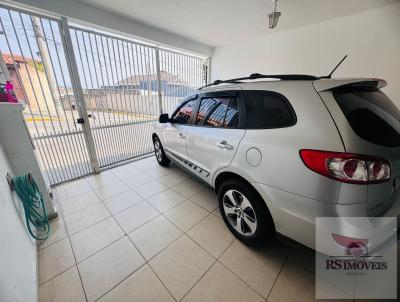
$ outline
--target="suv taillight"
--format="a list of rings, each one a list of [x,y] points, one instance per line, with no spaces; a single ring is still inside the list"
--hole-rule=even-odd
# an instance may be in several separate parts
[[[334,152],[304,149],[300,151],[300,156],[305,165],[310,169],[320,174],[342,182],[357,184],[366,184],[379,183],[387,181],[390,179],[391,171],[389,162],[383,158],[366,155],[362,155],[349,153]]]

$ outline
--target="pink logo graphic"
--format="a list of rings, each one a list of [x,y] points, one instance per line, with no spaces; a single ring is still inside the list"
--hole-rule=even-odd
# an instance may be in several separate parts
[[[361,239],[348,237],[341,235],[333,233],[331,234],[336,243],[346,248],[345,253],[346,256],[353,256],[358,257],[366,255],[368,255],[368,250],[367,246],[368,242],[368,239]]]

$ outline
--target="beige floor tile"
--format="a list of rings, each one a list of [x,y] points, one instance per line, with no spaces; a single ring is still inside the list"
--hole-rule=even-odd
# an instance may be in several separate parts
[[[151,169],[145,173],[156,179],[160,178],[161,177],[166,176],[172,173],[173,171],[166,167],[164,167],[158,166],[158,167]]]
[[[158,178],[159,181],[171,187],[172,187],[188,179],[188,176],[180,173],[175,172],[177,171],[172,171],[171,173],[162,177]]]
[[[65,217],[65,222],[69,235],[73,234],[83,229],[104,219],[110,216],[110,214],[106,207],[102,203],[98,203],[84,209],[80,211]]]
[[[274,286],[268,298],[268,302],[279,302],[300,301],[298,302],[307,301],[315,301],[315,278],[314,274],[291,261],[287,261],[284,266],[276,281]],[[340,293],[343,299],[351,299],[351,297],[343,293]],[[332,290],[332,286],[328,286],[331,287],[327,290]],[[334,291],[337,293],[337,290]]]
[[[222,218],[221,212],[220,211],[218,207],[217,209],[212,212],[212,214],[213,214],[218,217],[221,218]]]
[[[137,229],[129,235],[132,241],[139,250],[146,260],[149,260],[173,241],[179,237],[182,233],[177,227],[170,222],[163,216],[160,216],[155,219]]]
[[[121,179],[125,179],[133,176],[142,174],[144,172],[131,164],[126,164],[128,165],[123,165],[115,168],[111,170],[114,175]]]
[[[174,242],[158,255],[149,262],[152,267],[161,280],[177,300],[180,300],[193,286],[214,262],[214,259],[198,246],[195,242],[185,235],[184,235]]]
[[[42,284],[50,279],[72,267],[75,263],[74,257],[72,251],[68,238],[66,238],[51,245],[39,251],[38,257],[39,267],[39,284]]]
[[[67,237],[67,232],[65,227],[64,220],[60,217],[51,221],[50,222],[50,234],[48,238],[44,241],[41,242],[39,248],[42,249],[50,245],[51,244],[61,240]]]
[[[222,219],[213,215],[208,215],[207,217],[188,231],[187,234],[206,250],[215,257],[218,258],[225,249],[233,242],[234,238],[232,234],[226,226]]]
[[[248,247],[236,240],[223,254],[220,258],[220,261],[261,295],[266,298],[272,287],[285,260],[287,253],[287,247],[276,241],[272,241],[263,248]]]
[[[87,192],[80,195],[76,196],[60,201],[63,216],[65,217],[83,209],[87,207],[97,203],[101,201],[100,200],[94,192],[95,191],[91,190]]]
[[[181,194],[189,198],[190,197],[203,190],[207,187],[199,182],[193,179],[189,179],[178,184],[173,187],[174,189],[175,190]]]
[[[207,188],[203,190],[190,197],[190,199],[198,205],[206,209],[211,212],[218,208],[218,203],[217,196],[213,190]]]
[[[186,197],[182,195],[171,189],[167,189],[167,190],[161,192],[153,196],[148,198],[147,201],[160,212],[164,212],[178,204],[182,202],[186,199]]]
[[[315,251],[310,249],[310,248],[303,246],[300,244],[296,243],[295,245],[290,247],[290,252],[289,250],[288,258],[295,263],[301,266],[305,269],[313,273],[315,272],[315,258],[316,256]]]
[[[185,302],[200,302],[204,301],[213,302],[227,302],[225,301],[234,302],[263,302],[264,299],[220,263],[216,262],[213,266],[194,287],[182,301]]]
[[[109,217],[109,218],[91,226],[75,234],[70,237],[71,243],[77,262],[79,262],[109,245],[113,242],[124,236],[124,232],[120,227],[115,221],[113,217]]]
[[[160,214],[145,201],[142,201],[136,205],[125,210],[114,216],[123,229],[127,234],[131,232],[140,226],[146,223]]]
[[[131,163],[141,170],[146,172],[160,166],[157,162],[156,158],[153,156],[148,158]]]
[[[208,214],[206,210],[198,206],[191,201],[190,200],[186,200],[163,214],[185,232],[186,231],[198,222]]]
[[[145,263],[144,260],[127,237],[126,236],[77,265],[80,273],[85,291],[89,302],[95,301],[118,284]]]
[[[163,302],[174,301],[174,300],[151,269],[148,265],[145,265],[137,271],[104,296],[97,301],[102,302],[137,301],[144,302]]]
[[[136,193],[131,190],[129,190],[114,196],[109,199],[104,200],[104,203],[109,210],[113,215],[122,211],[132,206],[133,206],[143,200],[143,198],[141,197]]]
[[[146,183],[154,181],[154,178],[144,173],[138,175],[124,179],[124,181],[129,187],[133,189]]]
[[[120,181],[113,183],[107,183],[100,187],[94,187],[94,190],[97,195],[101,200],[105,200],[110,198],[121,193],[129,190],[130,188],[129,186],[125,184],[121,179]]]
[[[57,200],[62,200],[69,199],[69,198],[81,195],[91,190],[92,189],[88,182],[84,179],[82,179],[84,178],[76,180],[67,182],[57,186],[52,189],[53,192]]]
[[[167,189],[169,187],[156,180],[154,180],[136,187],[132,189],[136,192],[142,197],[146,199],[154,195]]]
[[[120,181],[120,179],[113,174],[111,170],[107,170],[100,173],[89,176],[85,178],[87,182],[91,185],[92,188],[99,188],[105,185],[112,183],[116,183]]]
[[[83,290],[79,275],[76,266],[73,266],[72,268],[61,274],[49,281],[39,287],[39,302],[86,302],[86,299]]]

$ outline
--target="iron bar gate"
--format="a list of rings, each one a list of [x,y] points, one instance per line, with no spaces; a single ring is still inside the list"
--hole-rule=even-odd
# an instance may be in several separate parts
[[[150,153],[153,149],[151,139],[152,126],[162,112],[171,113],[183,97],[206,83],[207,63],[205,59],[171,50],[76,26],[70,26],[65,18],[58,19],[10,8],[0,5],[0,24],[2,32],[0,36],[0,48],[10,73],[18,99],[26,103],[24,114],[27,125],[37,150],[41,167],[46,173],[51,184],[55,184],[95,172],[101,168]]]
[[[2,33],[0,37],[0,49],[11,78],[17,98],[26,105],[23,113],[28,130],[33,140],[41,168],[51,184],[58,183],[92,173],[84,130],[80,125],[74,122],[82,116],[80,110],[66,110],[61,101],[63,98],[69,103],[75,102],[76,98],[72,91],[73,82],[69,72],[70,61],[66,55],[60,21],[54,18],[1,6],[0,11],[0,24]]]

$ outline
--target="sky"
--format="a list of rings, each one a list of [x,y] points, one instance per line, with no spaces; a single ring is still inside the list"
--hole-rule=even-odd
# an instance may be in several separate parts
[[[70,31],[74,52],[83,89],[99,88],[105,86],[110,86],[132,75],[143,74],[156,74],[156,65],[155,48],[105,35],[90,32],[73,27]],[[10,10],[0,7],[0,49],[2,53],[10,53],[22,55],[28,58],[33,58],[41,61],[37,40],[33,27],[33,21],[30,15]],[[55,79],[59,87],[71,87],[71,81],[60,33],[58,22],[44,18],[37,18],[36,21],[44,35]],[[195,87],[201,86],[200,78],[202,61],[200,59],[178,54],[168,51],[160,51],[160,69],[165,70],[175,75],[191,86]]]

